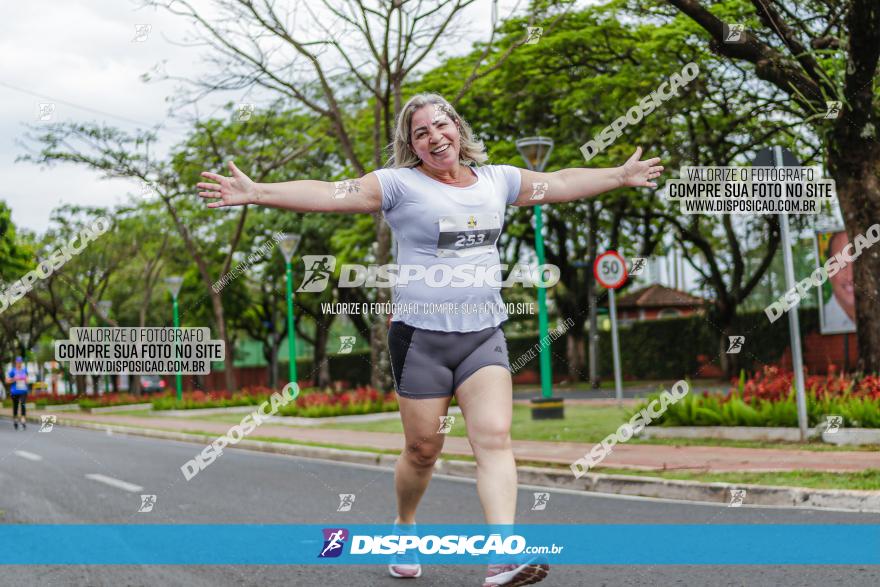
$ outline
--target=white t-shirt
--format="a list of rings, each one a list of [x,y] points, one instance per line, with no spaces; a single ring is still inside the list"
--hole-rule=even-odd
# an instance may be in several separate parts
[[[856,332],[855,325],[843,309],[837,299],[833,294],[831,298],[824,306],[824,329],[826,333]]]
[[[504,280],[508,270],[498,268],[500,261],[496,242],[502,230],[506,208],[516,200],[520,190],[521,178],[519,168],[507,165],[473,166],[477,180],[472,186],[460,187],[446,185],[413,168],[389,168],[375,171],[382,188],[382,210],[396,240],[396,260],[400,275],[412,276],[407,283],[394,286],[392,299],[396,310],[392,319],[418,328],[448,332],[472,332],[495,326],[507,319],[498,286],[477,276],[488,268],[495,282]],[[415,269],[406,269],[406,266],[424,267],[425,276],[418,276]],[[463,287],[455,287],[455,283],[463,284],[470,276],[478,277]]]

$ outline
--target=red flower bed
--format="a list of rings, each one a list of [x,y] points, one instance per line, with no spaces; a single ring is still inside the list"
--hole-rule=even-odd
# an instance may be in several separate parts
[[[100,396],[80,396],[78,402],[81,407],[102,407],[143,403],[147,403],[149,400],[143,397],[139,397],[126,393],[108,393]]]
[[[827,375],[819,375],[805,376],[805,390],[815,397],[836,398],[846,396],[880,400],[880,376],[870,375],[858,379],[838,372],[832,364]],[[761,399],[772,401],[782,401],[787,397],[793,385],[794,375],[793,371],[784,371],[774,366],[765,366],[762,371],[745,380],[742,386],[742,398],[746,401]],[[724,399],[729,399],[732,394],[739,392],[739,381],[735,381],[735,386]]]
[[[315,406],[349,406],[355,404],[367,404],[372,403],[396,401],[396,396],[392,391],[384,395],[371,386],[359,386],[354,389],[340,393],[333,392],[329,393],[323,392],[316,392],[301,394],[296,401],[297,408],[305,408]]]
[[[214,401],[229,400],[235,397],[247,396],[252,397],[267,397],[271,395],[274,390],[265,386],[254,386],[243,388],[234,394],[226,389],[209,391],[201,390],[183,391],[182,396],[183,400],[200,403]],[[153,397],[176,397],[176,393],[172,391],[164,394],[150,396]]]

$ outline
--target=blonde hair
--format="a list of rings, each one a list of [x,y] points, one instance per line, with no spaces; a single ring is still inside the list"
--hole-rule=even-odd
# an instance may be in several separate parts
[[[393,155],[388,165],[395,168],[413,167],[422,162],[411,147],[412,118],[414,113],[424,106],[433,104],[448,115],[458,125],[460,137],[459,146],[459,161],[466,165],[481,164],[488,160],[483,142],[475,138],[472,129],[447,100],[438,94],[430,93],[422,93],[411,97],[406,103],[399,114],[397,119],[391,147]]]

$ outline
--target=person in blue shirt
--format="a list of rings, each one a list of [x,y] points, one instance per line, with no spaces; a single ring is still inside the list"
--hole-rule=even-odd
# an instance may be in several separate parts
[[[15,367],[10,370],[6,378],[7,385],[11,385],[11,396],[13,404],[13,423],[17,431],[19,424],[18,416],[19,406],[21,407],[21,420],[22,430],[26,429],[26,402],[28,390],[27,375],[28,377],[27,369],[24,365],[21,356],[15,358]]]

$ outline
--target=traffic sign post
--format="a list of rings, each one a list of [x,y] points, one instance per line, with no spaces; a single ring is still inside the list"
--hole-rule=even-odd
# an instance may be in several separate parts
[[[609,307],[611,323],[613,365],[615,382],[615,395],[619,405],[622,405],[622,384],[615,298],[615,290],[620,287],[626,282],[628,275],[625,261],[619,253],[612,250],[599,255],[596,259],[593,269],[596,280],[609,291]]]
[[[798,308],[795,304],[788,312],[788,319],[793,369],[794,375],[796,400],[800,437],[802,442],[807,442],[808,426],[808,420],[801,345]],[[761,149],[755,157],[751,165],[762,167],[799,167],[801,162],[788,150],[778,146]],[[787,213],[779,214],[781,244],[786,285],[786,291],[792,290],[795,286],[795,281],[789,221]]]

